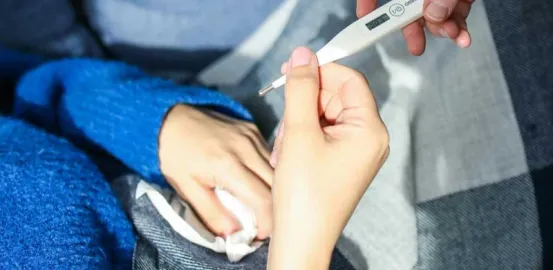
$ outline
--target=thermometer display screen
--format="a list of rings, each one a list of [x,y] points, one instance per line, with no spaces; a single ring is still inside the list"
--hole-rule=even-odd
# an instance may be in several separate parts
[[[366,25],[370,31],[371,30],[372,30],[390,19],[390,17],[385,13],[380,16],[367,23]]]

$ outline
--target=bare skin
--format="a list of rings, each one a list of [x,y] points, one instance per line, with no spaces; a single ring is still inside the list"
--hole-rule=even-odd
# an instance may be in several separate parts
[[[421,55],[425,52],[426,42],[424,27],[432,34],[439,37],[448,38],[454,41],[459,47],[464,48],[469,47],[472,41],[468,30],[466,20],[469,14],[472,4],[476,0],[425,0],[424,7],[424,18],[410,24],[403,28],[403,34],[406,41],[409,52],[414,55]],[[357,0],[357,16],[362,17],[374,10],[377,6],[377,0]]]
[[[161,169],[168,181],[183,199],[189,202],[205,223],[213,232],[221,236],[229,235],[240,229],[238,222],[223,206],[215,195],[213,189],[217,186],[226,189],[248,206],[254,210],[257,218],[259,239],[266,239],[272,233],[272,206],[271,187],[273,179],[273,170],[269,164],[269,150],[258,129],[251,123],[230,118],[217,113],[184,105],[176,105],[168,114],[160,133],[159,154]]]
[[[381,119],[373,96],[366,80],[363,75],[349,68],[336,64],[329,64],[319,69],[315,54],[306,48],[297,48],[288,63],[284,116],[271,157],[271,163],[275,168],[275,178],[273,186],[274,223],[269,252],[268,269],[328,269],[333,248],[357,204],[388,156],[388,132]]]

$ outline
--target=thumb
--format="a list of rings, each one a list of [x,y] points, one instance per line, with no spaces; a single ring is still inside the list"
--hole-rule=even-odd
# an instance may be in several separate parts
[[[297,129],[314,131],[320,129],[318,108],[320,87],[319,80],[319,70],[317,57],[312,51],[304,47],[299,47],[293,52],[288,64],[288,71],[286,76],[284,122],[288,131],[293,132]]]
[[[442,22],[449,18],[456,7],[459,1],[460,0],[427,0],[425,4],[424,12],[425,18],[435,23]]]

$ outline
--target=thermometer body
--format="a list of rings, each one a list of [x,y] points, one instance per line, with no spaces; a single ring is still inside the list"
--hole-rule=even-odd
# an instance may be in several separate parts
[[[400,29],[422,17],[423,7],[424,0],[393,0],[351,24],[339,33],[317,52],[318,61],[320,66],[346,57],[354,54],[362,50],[375,43],[388,34],[396,31]],[[274,89],[278,88],[285,84],[287,76],[283,76],[276,80],[269,86],[259,91],[259,95],[262,96]]]

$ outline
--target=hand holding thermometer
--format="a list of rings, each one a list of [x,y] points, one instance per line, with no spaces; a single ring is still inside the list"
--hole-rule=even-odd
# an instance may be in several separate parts
[[[339,33],[316,53],[320,66],[341,59],[358,52],[373,44],[380,39],[390,33],[400,29],[415,21],[423,16],[423,6],[424,0],[393,0],[351,24]],[[261,97],[269,92],[285,84],[286,77],[282,76],[270,85],[262,89],[258,92]]]

